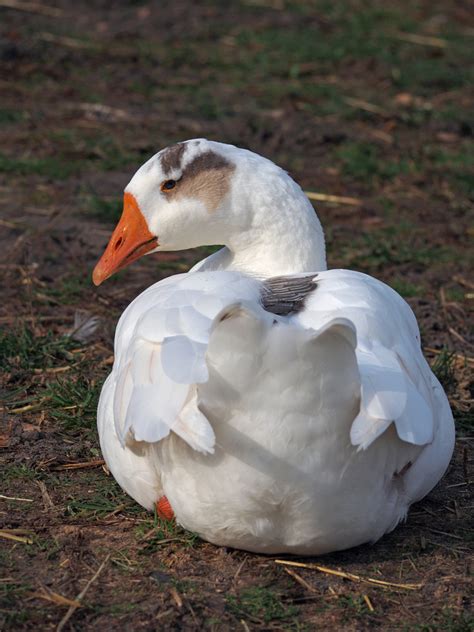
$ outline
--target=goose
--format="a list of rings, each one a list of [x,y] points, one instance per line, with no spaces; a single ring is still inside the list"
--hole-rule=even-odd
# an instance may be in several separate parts
[[[374,542],[406,518],[409,506],[424,497],[440,480],[448,466],[454,447],[454,424],[447,397],[422,354],[418,326],[411,308],[393,289],[364,273],[327,268],[323,230],[313,207],[298,184],[280,166],[250,151],[203,138],[170,145],[153,156],[137,171],[125,189],[122,216],[92,275],[96,285],[145,254],[211,245],[224,246],[187,272],[156,282],[135,298],[122,314],[116,330],[114,366],[103,386],[98,407],[98,433],[105,462],[118,483],[136,502],[215,544],[267,554],[317,555]]]

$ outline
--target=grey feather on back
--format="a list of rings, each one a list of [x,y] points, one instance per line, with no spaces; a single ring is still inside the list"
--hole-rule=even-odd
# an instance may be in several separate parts
[[[317,285],[315,280],[316,274],[312,274],[299,276],[286,276],[269,278],[264,282],[261,296],[262,306],[267,311],[279,315],[287,315],[291,313],[297,312],[303,309],[305,300],[310,293],[316,289]]]

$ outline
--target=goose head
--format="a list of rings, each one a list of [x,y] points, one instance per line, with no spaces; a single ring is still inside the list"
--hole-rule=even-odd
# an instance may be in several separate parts
[[[98,285],[113,274],[144,255],[154,252],[186,249],[204,245],[225,245],[231,254],[232,268],[266,276],[267,270],[259,270],[259,261],[272,274],[276,274],[325,269],[324,239],[319,221],[310,203],[300,188],[284,171],[269,160],[247,150],[203,139],[195,139],[167,147],[148,160],[135,174],[125,189],[122,215],[101,258],[94,269],[93,282]],[[280,266],[286,260],[293,260],[286,265]],[[292,256],[290,244],[294,246]]]

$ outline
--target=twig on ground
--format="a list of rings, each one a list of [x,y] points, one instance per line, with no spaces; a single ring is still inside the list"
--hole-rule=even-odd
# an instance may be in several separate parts
[[[408,42],[426,46],[430,46],[438,48],[445,48],[448,46],[448,42],[445,40],[437,37],[421,35],[419,34],[397,31],[393,33],[393,37],[400,40]]]
[[[356,198],[336,195],[326,194],[308,191],[303,191],[309,199],[312,200],[331,203],[336,204],[340,204],[358,206],[362,204],[361,200]]]
[[[469,481],[469,473],[470,469],[468,463],[468,448],[467,446],[463,446],[462,459],[463,475],[466,482],[467,484]]]
[[[33,371],[35,375],[41,375],[45,373],[54,373],[52,374],[58,373],[65,372],[71,369],[71,366],[65,366],[63,367],[52,367],[41,369],[37,369],[36,367]]]
[[[30,499],[18,497],[12,497],[1,494],[0,495],[0,499],[8,500],[12,501],[25,502],[33,502],[34,500],[35,499]]]
[[[41,401],[33,404],[32,404],[9,410],[10,413],[20,413],[27,412],[40,408],[41,406],[44,402],[44,400]]]
[[[33,540],[30,537],[17,535],[7,530],[0,530],[0,538],[2,538],[25,544],[33,544]]]
[[[97,48],[93,43],[81,41],[74,38],[63,36],[56,35],[48,32],[42,32],[38,34],[38,39],[51,43],[58,44],[67,47],[75,49],[88,49]]]
[[[97,467],[101,466],[105,463],[104,459],[93,459],[95,460],[85,461],[87,462],[68,463],[57,465],[50,468],[52,470],[58,471],[63,470],[70,470],[83,469]]]
[[[83,590],[79,593],[74,601],[77,605],[71,605],[67,612],[61,620],[56,629],[56,632],[61,632],[78,607],[80,607],[82,600],[86,594],[90,587],[97,579],[103,570],[111,556],[110,552],[105,558],[94,575],[92,577],[87,583]]]
[[[181,597],[175,587],[171,587],[170,589],[170,593],[175,603],[176,603],[177,607],[181,609],[183,605],[183,601]]]
[[[474,345],[467,340],[458,332],[453,328],[452,327],[448,327],[448,331],[456,338],[464,344],[472,348],[474,347]]]
[[[454,275],[452,278],[454,281],[468,289],[474,290],[474,284],[460,276],[461,275]]]
[[[242,626],[243,627],[245,632],[250,632],[250,629],[245,621],[246,620],[241,619],[240,622]]]
[[[459,509],[459,507],[456,500],[453,500],[454,511],[457,519],[461,519],[461,513]]]
[[[36,592],[31,594],[31,597],[34,597],[48,601],[60,606],[68,606],[78,608],[82,605],[78,601],[65,597],[62,595],[51,590],[45,586],[41,585],[40,588],[41,592]]]
[[[343,100],[349,105],[356,108],[385,117],[391,117],[392,115],[390,112],[381,107],[363,100],[355,98],[349,97],[345,97]]]
[[[155,545],[153,546],[159,546],[170,543],[171,542],[184,542],[186,541],[182,538],[174,537],[176,538],[168,538],[159,540],[153,544]],[[145,536],[138,541],[142,542],[146,536]],[[146,548],[147,545],[145,545],[141,548]],[[155,528],[152,530],[154,531],[157,529]],[[148,533],[147,535],[148,537],[150,533]]]
[[[105,515],[103,519],[104,521],[113,516],[114,516],[122,511],[128,507],[132,506],[133,503],[123,503],[118,505],[115,509]]]
[[[285,568],[286,573],[292,577],[301,585],[306,589],[311,592],[314,593],[318,591],[313,587],[302,577],[293,570],[288,568]]]
[[[471,549],[465,547],[459,546],[451,546],[445,543],[440,542],[427,539],[425,539],[425,549],[427,544],[431,544],[430,545],[442,548],[447,550],[454,554],[462,554],[463,552],[467,552]]]
[[[353,581],[364,582],[377,586],[387,588],[398,588],[408,590],[419,590],[424,584],[403,584],[374,579],[369,577],[365,577],[342,571],[339,571],[315,564],[309,563],[296,562],[285,560],[275,560],[275,563],[284,565],[317,570],[324,573],[336,576]]]
[[[9,220],[4,220],[0,218],[0,225],[4,226],[8,228],[18,229],[23,229],[24,225],[18,222],[8,221]],[[0,4],[1,4],[1,0],[0,0]]]
[[[369,129],[368,132],[370,135],[390,145],[394,143],[394,139],[392,135],[382,130],[376,129]]]
[[[0,0],[0,6],[26,12],[34,13],[50,17],[59,17],[63,15],[63,11],[59,8],[48,6],[38,3],[19,0]]]
[[[35,481],[39,488],[41,493],[44,507],[45,511],[46,511],[50,510],[54,508],[54,504],[49,494],[45,484],[42,480],[37,480]]]
[[[247,560],[247,558],[244,558],[238,568],[234,576],[233,581],[233,585],[235,586],[237,578],[238,578],[241,572],[241,571]]]
[[[428,530],[433,533],[442,535],[456,539],[460,540],[464,540],[463,539],[462,537],[455,534],[454,534],[439,530],[428,527],[427,528]]]

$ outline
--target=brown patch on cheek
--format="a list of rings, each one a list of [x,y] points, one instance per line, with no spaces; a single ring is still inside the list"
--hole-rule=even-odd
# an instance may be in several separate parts
[[[223,157],[211,151],[208,151],[200,155],[187,166],[182,175],[175,188],[165,193],[168,199],[178,200],[187,197],[194,197],[201,201],[205,206],[209,213],[216,211],[223,199],[230,189],[230,182],[235,166]]]
[[[205,206],[210,214],[216,210],[223,199],[230,189],[230,180],[233,168],[226,168],[225,170],[202,172],[193,178],[182,182],[176,193],[176,198],[183,197],[195,197],[201,201]]]

